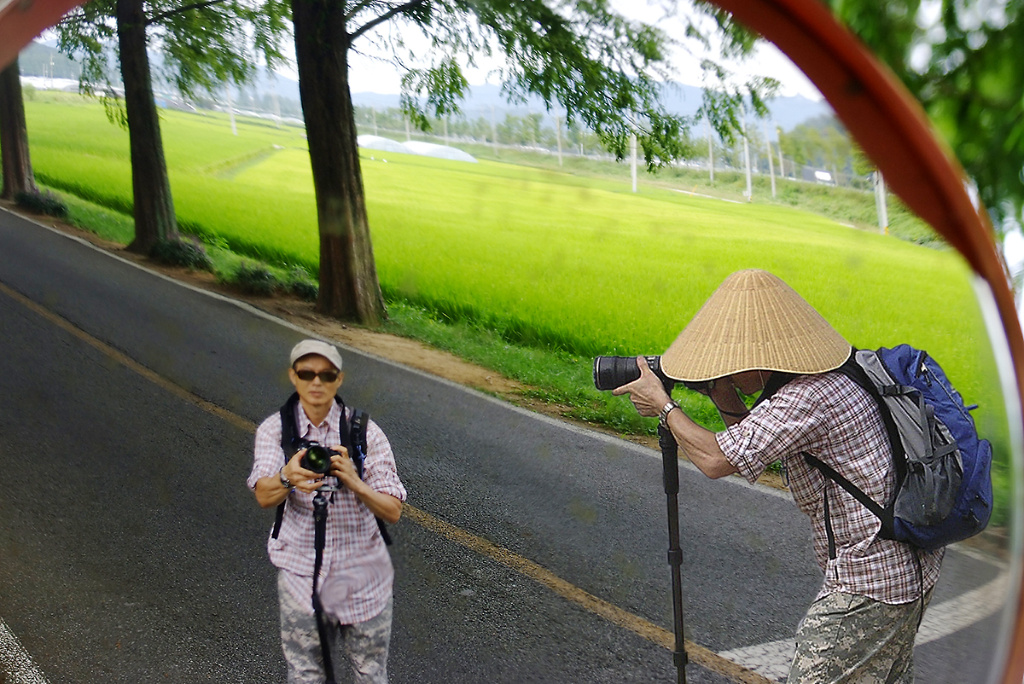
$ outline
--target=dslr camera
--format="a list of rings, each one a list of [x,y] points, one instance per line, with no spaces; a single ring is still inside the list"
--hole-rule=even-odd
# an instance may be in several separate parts
[[[641,372],[637,364],[637,356],[599,356],[594,359],[593,375],[595,386],[598,390],[613,390],[640,378]],[[675,381],[665,375],[661,368],[661,355],[644,356],[648,366],[667,388],[674,385]]]
[[[315,473],[325,475],[329,473],[331,465],[331,455],[335,453],[342,453],[313,441],[303,443],[302,448],[306,448],[306,452],[300,460],[300,466]]]

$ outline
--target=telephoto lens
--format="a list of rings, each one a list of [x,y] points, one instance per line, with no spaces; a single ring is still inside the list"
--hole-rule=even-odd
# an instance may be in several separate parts
[[[640,370],[635,356],[597,356],[594,361],[594,369],[593,373],[595,386],[598,390],[613,390],[640,378]],[[645,356],[648,366],[664,383],[665,377],[661,371],[660,356]]]
[[[300,462],[301,467],[319,474],[325,474],[330,471],[331,463],[331,450],[319,444],[314,443],[309,445]]]

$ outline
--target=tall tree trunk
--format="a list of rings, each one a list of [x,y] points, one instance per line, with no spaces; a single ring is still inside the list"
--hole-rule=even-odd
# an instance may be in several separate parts
[[[348,81],[348,46],[343,3],[339,0],[292,0],[299,84],[316,197],[320,240],[320,286],[317,310],[335,318],[351,319],[367,325],[379,325],[387,316],[378,280],[369,229],[356,138],[355,118]]]
[[[3,189],[0,195],[3,199],[13,199],[21,192],[38,193],[35,183],[30,158],[26,123],[18,62],[16,57],[11,64],[0,72],[0,155],[2,155],[2,177]]]
[[[149,62],[147,53],[146,20],[142,0],[117,0],[117,19],[122,79],[125,91],[125,102],[129,132],[135,227],[135,238],[129,246],[129,250],[148,254],[157,242],[164,240],[177,240],[179,236],[162,145],[158,114],[153,94]]]

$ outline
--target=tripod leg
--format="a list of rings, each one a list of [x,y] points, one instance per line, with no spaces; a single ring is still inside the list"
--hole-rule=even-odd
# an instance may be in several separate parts
[[[674,621],[675,649],[673,656],[678,675],[677,680],[679,684],[686,684],[685,667],[688,661],[685,649],[681,573],[682,554],[679,538],[678,494],[679,488],[678,465],[678,445],[670,430],[665,427],[659,427],[659,442],[663,457],[663,477],[667,501],[669,541],[668,559],[672,576],[672,586]]]

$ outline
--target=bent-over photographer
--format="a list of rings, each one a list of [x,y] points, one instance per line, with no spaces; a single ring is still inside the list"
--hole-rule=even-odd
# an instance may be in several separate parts
[[[727,429],[716,434],[693,421],[671,398],[662,379],[642,356],[636,360],[641,378],[613,390],[617,394],[627,394],[641,415],[661,418],[686,456],[710,479],[737,473],[753,483],[771,462],[781,461],[790,492],[801,511],[811,518],[815,557],[824,574],[823,586],[797,630],[795,652],[788,681],[819,684],[830,682],[912,682],[914,637],[940,571],[943,550],[923,551],[908,544],[879,537],[880,520],[858,501],[808,463],[803,454],[810,454],[842,474],[876,501],[889,501],[897,484],[887,433],[873,397],[837,369],[851,356],[852,347],[803,298],[777,277],[760,269],[734,273],[721,284],[661,358],[659,367],[664,376],[707,394],[719,410]],[[750,411],[741,395],[752,396],[761,391],[761,396]]]

